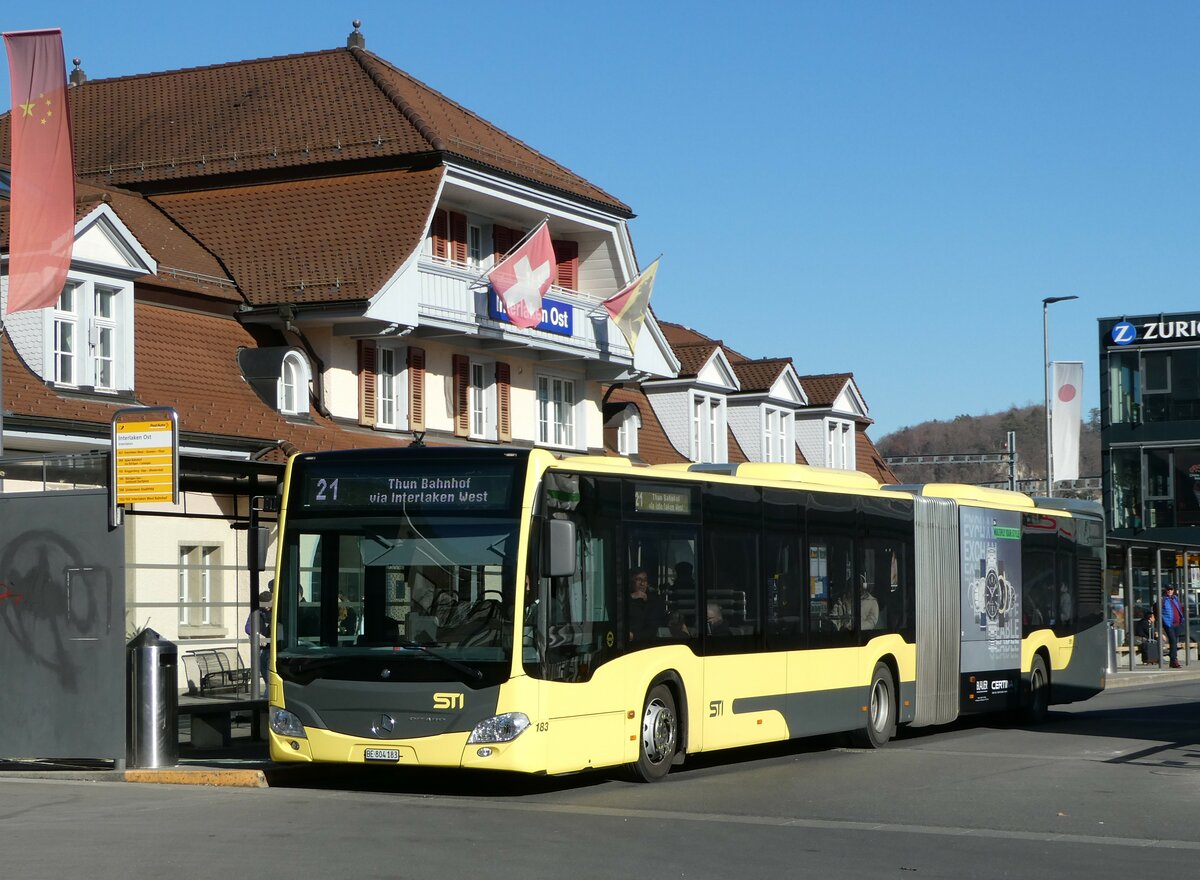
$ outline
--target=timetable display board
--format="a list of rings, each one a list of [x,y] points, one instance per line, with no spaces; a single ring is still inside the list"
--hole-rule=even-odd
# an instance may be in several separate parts
[[[114,414],[112,422],[112,477],[113,504],[118,505],[157,502],[173,503],[178,500],[179,471],[178,464],[178,417],[173,407],[123,409]]]

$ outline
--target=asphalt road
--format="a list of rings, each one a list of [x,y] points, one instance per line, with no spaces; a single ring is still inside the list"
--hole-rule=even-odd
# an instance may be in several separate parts
[[[848,748],[836,737],[775,748],[739,750],[693,760],[659,784],[639,785],[599,773],[549,780],[431,772],[353,773],[340,769],[281,777],[268,790],[0,778],[0,875],[5,878],[250,877],[396,878],[497,876],[589,878],[666,877],[1056,877],[1181,878],[1195,876],[1200,864],[1200,681],[1109,691],[1086,704],[1057,708],[1043,728],[1022,729],[978,722],[907,732],[887,749],[871,752]]]

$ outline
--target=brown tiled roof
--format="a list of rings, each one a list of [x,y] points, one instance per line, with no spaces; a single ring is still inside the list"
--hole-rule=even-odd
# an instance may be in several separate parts
[[[689,345],[704,342],[717,342],[717,341],[683,325],[659,319],[658,323],[666,339],[671,346],[684,345]]]
[[[444,170],[438,167],[421,171],[393,171],[154,196],[152,200],[221,258],[249,301],[254,304],[365,300],[374,295],[418,246]]]
[[[773,358],[775,359],[743,360],[732,362],[732,366],[741,386],[742,392],[758,392],[769,391],[782,373],[792,362],[791,358]]]
[[[856,429],[856,469],[870,475],[882,483],[896,483],[900,482],[894,473],[885,462],[879,452],[860,425]]]
[[[734,350],[725,344],[722,340],[709,337],[691,328],[678,324],[657,319],[667,341],[672,346],[673,350],[680,346],[693,345],[705,343],[712,343],[722,348],[728,360],[732,363],[749,360],[746,356]]]
[[[77,175],[133,188],[170,181],[302,168],[322,164],[409,157],[440,152],[457,155],[629,213],[625,204],[365,50],[340,49],[109,79],[90,80],[68,90]],[[9,118],[0,118],[0,156],[9,154]]]
[[[137,193],[113,187],[98,187],[77,180],[75,210],[77,222],[101,204],[108,203],[134,237],[158,264],[159,274],[156,284],[181,289],[232,302],[243,302],[242,298],[218,260],[160,210]],[[10,203],[0,198],[0,249],[7,253],[10,215]]]
[[[735,464],[745,463],[750,460],[740,445],[732,430],[727,429],[728,444],[727,448],[728,462]]]
[[[809,405],[815,407],[826,407],[832,405],[847,383],[853,379],[853,373],[836,373],[801,376],[800,382],[805,391],[809,401]]]
[[[679,378],[696,376],[720,346],[715,342],[702,342],[693,344],[672,345],[672,350],[680,364]]]
[[[367,71],[393,99],[402,110],[441,150],[628,212],[628,206],[455,102],[370,52],[352,50]]]
[[[233,318],[189,312],[137,302],[135,318],[137,328],[135,382],[137,405],[174,407],[178,413],[180,429],[184,434],[202,434],[266,446],[285,439],[304,451],[407,443],[409,438],[347,428],[313,413],[311,422],[285,419],[256,395],[238,371],[237,348],[256,344],[247,331]],[[3,389],[5,409],[18,417],[58,419],[75,423],[74,428],[85,431],[107,428],[116,409],[132,405],[127,398],[108,400],[59,394],[26,367],[5,337],[3,344]]]
[[[626,385],[611,392],[607,397],[611,404],[633,404],[638,408],[641,419],[641,428],[638,435],[638,457],[649,464],[664,464],[685,462],[689,460],[672,445],[647,398],[639,387]],[[617,454],[615,449],[605,449],[611,454]]]

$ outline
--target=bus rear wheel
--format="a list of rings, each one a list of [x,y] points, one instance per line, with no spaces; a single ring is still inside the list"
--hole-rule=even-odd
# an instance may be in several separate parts
[[[1025,704],[1023,708],[1023,719],[1028,724],[1035,725],[1043,723],[1048,715],[1049,697],[1049,678],[1043,658],[1039,655],[1035,655],[1031,669],[1028,689]]]
[[[647,695],[642,712],[639,742],[639,758],[629,768],[635,781],[646,782],[656,781],[667,776],[679,746],[679,723],[673,694],[667,686],[660,684],[652,688]]]
[[[863,728],[854,732],[852,738],[855,745],[861,748],[879,748],[885,745],[895,733],[897,713],[896,709],[895,688],[890,668],[881,662],[875,666],[869,691],[866,722]]]

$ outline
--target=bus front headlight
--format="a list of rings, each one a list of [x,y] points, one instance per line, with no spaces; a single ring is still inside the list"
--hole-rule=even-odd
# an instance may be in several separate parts
[[[270,728],[277,735],[294,738],[306,738],[304,727],[300,720],[296,715],[285,709],[272,706],[270,712]]]
[[[491,717],[478,723],[473,730],[468,740],[468,744],[510,742],[516,738],[526,729],[530,726],[530,721],[524,713],[514,712]]]

